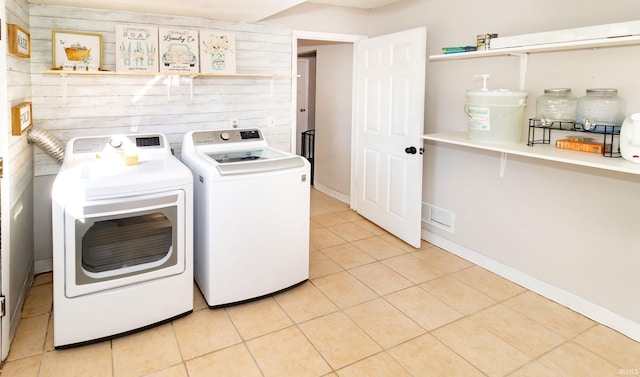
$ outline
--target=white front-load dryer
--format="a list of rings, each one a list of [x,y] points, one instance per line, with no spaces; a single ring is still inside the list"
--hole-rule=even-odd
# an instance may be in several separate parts
[[[189,169],[173,156],[166,138],[160,134],[122,135],[74,138],[68,142],[63,163],[53,185],[52,200],[54,302],[54,344],[57,349],[111,337],[163,322],[190,313],[193,308],[193,178]]]
[[[195,280],[209,306],[218,307],[255,299],[286,289],[306,281],[309,275],[309,262],[310,164],[305,158],[269,147],[260,129],[232,129],[228,130],[189,131],[184,138],[181,159],[194,173],[194,258]]]

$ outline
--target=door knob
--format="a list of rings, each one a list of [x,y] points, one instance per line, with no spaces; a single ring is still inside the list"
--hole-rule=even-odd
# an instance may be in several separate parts
[[[307,111],[305,110],[307,109],[302,108],[298,111],[303,112]]]
[[[405,148],[405,152],[408,154],[415,154],[417,153],[417,149],[413,146],[412,146]]]

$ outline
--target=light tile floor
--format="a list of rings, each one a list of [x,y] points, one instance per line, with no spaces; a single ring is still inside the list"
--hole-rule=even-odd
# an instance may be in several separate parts
[[[52,339],[52,273],[37,276],[26,301],[11,349],[1,373],[2,377],[141,376],[168,377],[255,376],[276,377],[333,376],[466,376],[556,377],[561,376],[619,376],[640,374],[640,344],[610,329],[426,242],[418,250],[408,246],[350,210],[348,206],[312,189],[310,253],[310,281],[278,295],[238,306],[210,310],[195,286],[194,312],[178,320],[121,338],[66,350],[54,350]]]

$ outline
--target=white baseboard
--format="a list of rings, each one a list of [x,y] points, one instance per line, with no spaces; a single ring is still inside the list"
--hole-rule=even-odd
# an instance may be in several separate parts
[[[539,280],[519,270],[515,269],[455,243],[435,234],[423,229],[422,234],[423,239],[433,244],[492,272],[573,310],[589,318],[621,333],[636,341],[640,341],[640,324],[623,317],[609,310],[564,290]]]
[[[53,262],[52,258],[47,258],[45,259],[35,260],[34,263],[34,274],[37,275],[41,273],[47,272],[51,272],[53,269]]]
[[[350,200],[349,196],[341,193],[325,186],[321,184],[316,183],[315,182],[313,187],[317,190],[334,198],[344,203],[349,204],[350,204]]]
[[[10,323],[9,330],[9,339],[13,340],[17,327],[20,321],[23,307],[29,292],[29,290],[33,283],[34,278],[34,274],[33,270],[27,273],[23,282],[22,283],[20,291],[20,296],[17,298],[11,298],[17,301],[15,308],[15,312],[8,313]]]

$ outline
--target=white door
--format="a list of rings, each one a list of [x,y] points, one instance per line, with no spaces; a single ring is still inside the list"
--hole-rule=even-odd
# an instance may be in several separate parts
[[[10,343],[11,343],[10,334],[11,321],[9,296],[10,290],[9,281],[10,283],[10,263],[8,241],[10,233],[8,225],[10,221],[9,214],[7,208],[9,208],[7,197],[8,188],[7,187],[8,183],[4,175],[6,170],[5,162],[5,158],[2,158],[3,162],[2,173],[0,176],[0,267],[0,294],[6,295],[4,304],[5,306],[5,314],[0,320],[0,361],[4,361],[8,355]],[[1,155],[6,156],[5,142],[0,142]],[[4,113],[1,109],[0,113]]]
[[[351,189],[355,197],[351,204],[357,212],[414,247],[420,247],[420,238],[422,187],[422,140],[424,115],[426,50],[426,27],[409,30],[360,41],[356,47],[355,128],[354,161],[355,187]]]
[[[6,42],[0,44],[0,78],[0,103],[4,104],[0,109],[0,117],[3,121],[0,122],[0,159],[2,159],[2,166],[3,174],[0,174],[0,295],[6,295],[5,300],[6,315],[0,319],[0,361],[4,361],[8,355],[11,340],[10,335],[11,321],[14,319],[9,315],[10,311],[10,263],[9,239],[10,235],[9,227],[10,221],[10,197],[9,193],[10,185],[10,178],[7,160],[8,152],[8,139],[11,135],[10,126],[6,120],[11,118],[6,105],[8,101],[7,90],[7,63]],[[6,20],[5,2],[3,0],[0,6],[0,17]]]
[[[301,133],[308,130],[308,112],[309,70],[309,59],[297,59],[297,73],[299,77],[297,79],[297,102],[296,136],[299,142],[301,137]],[[296,153],[300,154],[301,143],[297,143],[297,149]]]

